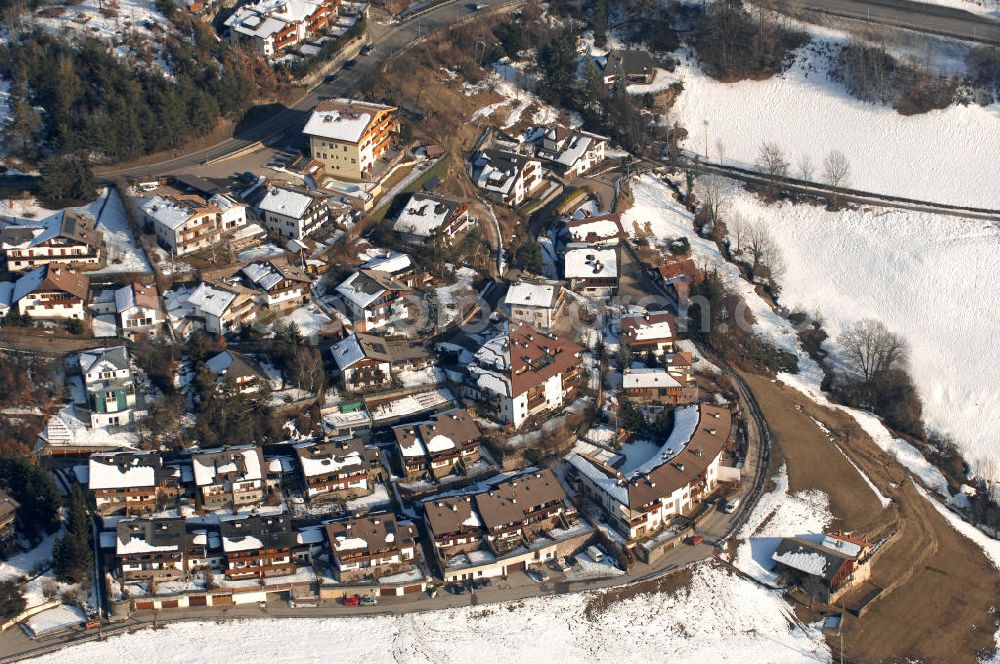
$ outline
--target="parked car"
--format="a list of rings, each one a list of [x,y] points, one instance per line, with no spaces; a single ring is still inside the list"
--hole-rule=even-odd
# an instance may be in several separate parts
[[[81,627],[85,629],[91,629],[96,628],[100,626],[100,621],[96,619],[88,619],[80,624]]]
[[[370,54],[375,51],[376,47],[371,44],[367,44],[361,48],[360,53],[361,55],[366,56]]]
[[[478,589],[482,589],[488,587],[492,585],[491,579],[487,578],[479,578],[471,581],[473,588]]]
[[[541,583],[543,580],[541,576],[536,569],[530,569],[525,572],[528,577],[529,578],[534,581]]]
[[[740,498],[734,498],[725,503],[722,507],[722,512],[729,514],[733,513],[738,509],[741,502]]]
[[[342,601],[344,606],[359,606],[361,603],[360,597],[357,595],[353,595],[349,596],[345,596]]]
[[[357,59],[349,59],[343,63],[341,68],[344,70],[349,70],[353,68],[357,63]]]
[[[463,594],[467,592],[467,588],[463,584],[451,583],[446,586],[446,591],[454,595],[459,595]]]
[[[602,562],[604,558],[604,554],[596,545],[592,545],[586,548],[586,552],[588,556],[593,562],[598,563]]]
[[[372,606],[377,605],[377,601],[374,597],[366,595],[362,595],[360,598],[360,606]]]
[[[692,545],[699,545],[703,543],[705,539],[703,535],[694,535],[689,538],[689,543]]]
[[[339,78],[339,74],[336,72],[328,75],[323,80],[324,84],[328,84],[334,82]]]
[[[555,561],[556,566],[560,571],[564,572],[568,571],[571,567],[569,562],[565,556],[559,556]]]

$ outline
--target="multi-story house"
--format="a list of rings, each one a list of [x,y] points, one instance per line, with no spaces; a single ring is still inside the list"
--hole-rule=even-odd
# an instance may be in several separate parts
[[[176,497],[178,489],[172,468],[165,468],[159,452],[123,451],[119,452],[98,453],[91,455],[88,461],[88,488],[93,498],[97,513],[103,516],[124,512],[125,516],[143,516],[157,511],[160,502],[170,497]]]
[[[238,284],[211,284],[203,282],[192,290],[178,290],[166,295],[168,312],[177,333],[184,328],[203,330],[211,334],[220,335],[238,331],[256,319],[257,313],[256,291],[244,287]]]
[[[84,320],[86,316],[86,305],[89,289],[89,278],[57,263],[38,267],[25,274],[16,281],[11,292],[10,306],[15,307],[20,315],[43,319],[69,319]]]
[[[207,199],[192,195],[167,195],[155,194],[142,200],[140,206],[160,245],[174,255],[181,256],[208,248],[221,241],[226,234],[246,224],[246,206],[223,194],[216,194]]]
[[[490,199],[507,206],[516,207],[532,195],[543,184],[543,172],[541,160],[505,149],[488,148],[476,153],[472,160],[472,178],[475,183]]]
[[[649,354],[659,357],[672,353],[674,349],[673,341],[676,336],[676,323],[673,315],[665,311],[654,311],[637,315],[621,316],[620,321],[620,341],[628,346],[634,355],[639,356]]]
[[[89,310],[93,316],[113,316],[120,335],[130,340],[143,336],[150,338],[156,338],[165,319],[156,287],[134,283],[123,287],[102,290],[90,299]]]
[[[578,129],[571,129],[557,124],[546,129],[537,139],[535,155],[544,161],[554,171],[566,179],[571,180],[589,171],[604,160],[609,138]]]
[[[291,528],[291,518],[287,512],[280,513],[230,517],[220,519],[219,530],[225,561],[224,573],[227,579],[235,580],[252,578],[261,579],[292,574],[296,571],[297,564],[293,556],[293,548],[297,545],[296,534]]]
[[[543,330],[550,330],[565,304],[565,295],[561,285],[533,281],[522,279],[510,285],[504,299],[504,304],[507,308],[508,316],[511,320],[523,322]]]
[[[393,371],[421,369],[432,364],[433,358],[422,340],[387,339],[382,337],[361,333],[356,333],[334,344],[331,348],[331,353],[341,375],[342,383],[347,391],[361,391],[391,386]]]
[[[240,393],[249,393],[258,391],[267,380],[267,378],[259,364],[248,356],[227,349],[209,359],[205,363],[205,367],[216,376],[216,385],[221,387],[226,380],[230,381]]]
[[[464,203],[441,197],[423,193],[413,193],[398,214],[392,229],[406,241],[412,243],[426,242],[436,239],[448,244],[457,235],[469,227],[470,221],[468,206]]]
[[[674,516],[690,514],[699,503],[707,499],[719,486],[719,471],[722,453],[730,438],[732,425],[730,410],[701,403],[679,407],[672,411],[674,420],[671,433],[655,452],[643,463],[624,473],[589,455],[575,454],[568,460],[580,492],[600,507],[611,525],[630,541],[657,534]]]
[[[13,224],[0,230],[0,248],[4,252],[8,271],[20,272],[51,263],[57,263],[80,269],[99,266],[102,259],[103,237],[97,226],[97,220],[90,215],[64,209],[36,224]]]
[[[252,43],[258,54],[267,58],[319,34],[336,19],[339,0],[259,0],[239,7],[225,22],[231,40]]]
[[[475,496],[477,510],[483,525],[487,546],[496,553],[504,553],[531,541],[538,532],[549,530],[559,525],[566,526],[575,516],[575,511],[568,503],[566,495],[559,481],[551,470],[545,469],[538,472],[520,476],[496,485],[491,490]]]
[[[259,196],[252,197],[260,219],[267,231],[278,237],[301,241],[316,231],[330,220],[330,210],[326,196],[302,187],[274,183],[268,186]]]
[[[482,547],[486,537],[482,522],[476,507],[475,496],[467,495],[436,499],[432,499],[423,503],[424,519],[428,532],[432,539],[435,551],[441,559],[446,560],[457,554],[476,550]]]
[[[609,52],[604,60],[603,73],[605,85],[612,86],[622,83],[649,84],[653,82],[657,73],[653,57],[648,51],[640,50],[614,50]]]
[[[119,521],[116,526],[116,554],[123,579],[127,581],[144,581],[153,583],[181,578],[186,575],[185,562],[185,551],[187,535],[185,527],[185,519],[181,517],[167,518],[130,518]]]
[[[136,403],[136,392],[129,354],[125,346],[81,351],[78,356],[80,371],[83,377],[90,417],[90,427],[95,428],[130,424],[133,420]]]
[[[268,309],[279,310],[296,307],[308,301],[310,280],[300,268],[270,260],[250,264],[242,268],[241,273],[250,285],[259,291],[258,301]]]
[[[499,421],[518,428],[530,418],[545,412],[552,412],[573,401],[577,396],[580,380],[581,346],[554,335],[543,333],[524,323],[512,322],[507,325],[507,331],[487,341],[474,356],[475,361],[467,367],[468,376],[464,389],[465,395],[476,400]]]
[[[398,132],[397,107],[342,98],[334,100],[321,101],[315,108],[303,130],[309,141],[311,158],[323,164],[325,172],[334,177],[350,181],[360,181],[371,174],[377,161],[391,145],[393,133]]]
[[[439,414],[428,421],[394,427],[397,452],[405,475],[409,480],[427,477],[440,478],[451,474],[460,468],[467,468],[479,461],[481,431],[468,412],[463,410],[451,413]]]
[[[261,448],[248,445],[201,452],[192,456],[192,463],[199,507],[209,512],[228,507],[236,509],[245,506],[259,505],[264,500],[264,460]]]
[[[357,332],[368,332],[409,318],[409,309],[403,299],[411,290],[397,281],[387,273],[373,270],[361,270],[352,274],[336,287],[336,290],[346,304],[348,314]]]
[[[353,517],[326,524],[326,532],[331,551],[333,567],[340,582],[347,582],[378,578],[399,573],[411,568],[415,555],[417,529],[411,522],[398,522],[393,513],[380,513],[362,517]]]
[[[692,403],[697,400],[698,394],[697,387],[686,383],[682,383],[680,379],[667,370],[658,368],[626,368],[623,373],[623,382],[622,393],[631,400],[641,404],[665,406]]]
[[[377,447],[367,447],[358,439],[296,444],[296,453],[306,485],[306,496],[310,502],[335,499],[345,500],[371,494],[381,473],[380,453]]]
[[[584,295],[597,298],[607,298],[616,294],[619,286],[619,248],[615,246],[609,247],[575,243],[567,244],[564,254],[564,276],[570,283],[571,289]]]

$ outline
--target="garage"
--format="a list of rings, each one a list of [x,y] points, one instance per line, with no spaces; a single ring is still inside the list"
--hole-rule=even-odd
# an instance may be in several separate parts
[[[162,609],[174,608],[178,608],[178,599],[172,599],[170,600],[162,600],[161,605]]]
[[[421,592],[421,584],[415,584],[409,585],[404,587],[404,594],[413,594]]]
[[[213,596],[212,604],[217,606],[218,605],[231,605],[235,603],[231,594],[222,594]]]
[[[383,597],[394,596],[397,594],[395,588],[387,587],[381,587],[379,590],[379,595]]]
[[[524,571],[527,566],[526,561],[520,561],[520,562],[509,564],[507,568],[508,573],[515,571]]]
[[[189,606],[207,606],[207,596],[201,595],[194,595],[189,598]]]
[[[153,601],[150,601],[136,601],[134,605],[136,611],[150,610],[154,610],[154,605]]]

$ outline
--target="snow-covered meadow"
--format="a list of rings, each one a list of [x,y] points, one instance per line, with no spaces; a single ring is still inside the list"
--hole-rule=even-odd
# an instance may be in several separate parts
[[[753,166],[761,143],[770,142],[782,147],[795,175],[799,161],[808,156],[818,179],[824,157],[832,149],[840,149],[851,163],[850,185],[857,189],[939,203],[1000,209],[1000,189],[996,185],[996,155],[1000,153],[1000,104],[956,106],[906,118],[888,107],[865,103],[850,97],[842,85],[828,79],[828,52],[837,41],[819,36],[799,51],[795,64],[784,74],[764,81],[721,83],[705,75],[691,59],[682,60],[670,80],[683,80],[684,88],[670,115],[691,131],[687,148],[703,153],[707,121],[708,159],[741,166]]]
[[[746,664],[814,662],[831,662],[830,652],[821,634],[812,626],[802,627],[780,595],[709,564],[696,566],[690,586],[672,594],[643,595],[614,603],[590,622],[583,613],[591,594],[574,594],[400,616],[355,617],[331,619],[264,620],[173,624],[156,631],[143,631],[89,643],[37,659],[38,664],[162,662],[214,662],[238,652],[242,661],[281,664],[315,661],[317,653],[329,652],[330,643],[336,643],[337,660],[375,664],[397,662],[442,664],[480,661],[487,652],[491,659],[537,663],[559,661],[587,663],[669,661],[677,664],[728,660],[736,652]],[[342,638],[348,634],[364,634],[364,638]]]

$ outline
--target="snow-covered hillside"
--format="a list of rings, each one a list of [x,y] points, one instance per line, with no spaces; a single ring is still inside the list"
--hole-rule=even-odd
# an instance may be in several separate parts
[[[818,177],[824,156],[832,149],[840,149],[851,162],[851,186],[875,192],[935,202],[1000,209],[1000,187],[996,187],[996,155],[1000,153],[1000,105],[955,107],[904,118],[889,107],[864,103],[849,97],[843,86],[827,79],[826,64],[831,41],[818,38],[800,51],[796,64],[782,76],[763,81],[721,83],[708,77],[691,61],[684,61],[672,76],[683,80],[684,92],[679,96],[671,116],[691,131],[687,148],[703,153],[707,120],[709,159],[740,165],[753,165],[762,142],[778,143],[794,167],[806,155],[815,167],[814,177]]]
[[[419,614],[331,619],[265,620],[179,624],[85,644],[34,660],[41,664],[130,664],[137,661],[176,662],[215,662],[235,658],[251,663],[285,664],[316,661],[317,653],[331,652],[334,642],[337,661],[377,664],[399,662],[441,664],[482,661],[485,652],[491,660],[534,663],[553,662],[669,662],[678,664],[725,661],[737,652],[745,664],[831,662],[830,651],[815,628],[801,628],[782,596],[709,564],[696,567],[690,587],[673,595],[644,595],[616,603],[590,623],[583,614],[590,594],[574,594]],[[343,638],[347,634],[364,635],[360,638]]]
[[[861,318],[876,318],[906,338],[912,348],[912,372],[924,404],[927,425],[951,434],[969,460],[1000,459],[1000,393],[996,390],[995,377],[1000,375],[1000,346],[996,345],[998,318],[992,303],[1000,299],[997,264],[1000,253],[1000,228],[995,224],[949,216],[871,208],[830,213],[819,207],[790,204],[767,206],[743,192],[735,198],[733,211],[747,218],[765,220],[782,249],[787,268],[783,282],[782,303],[789,308],[821,313],[831,338]]]

